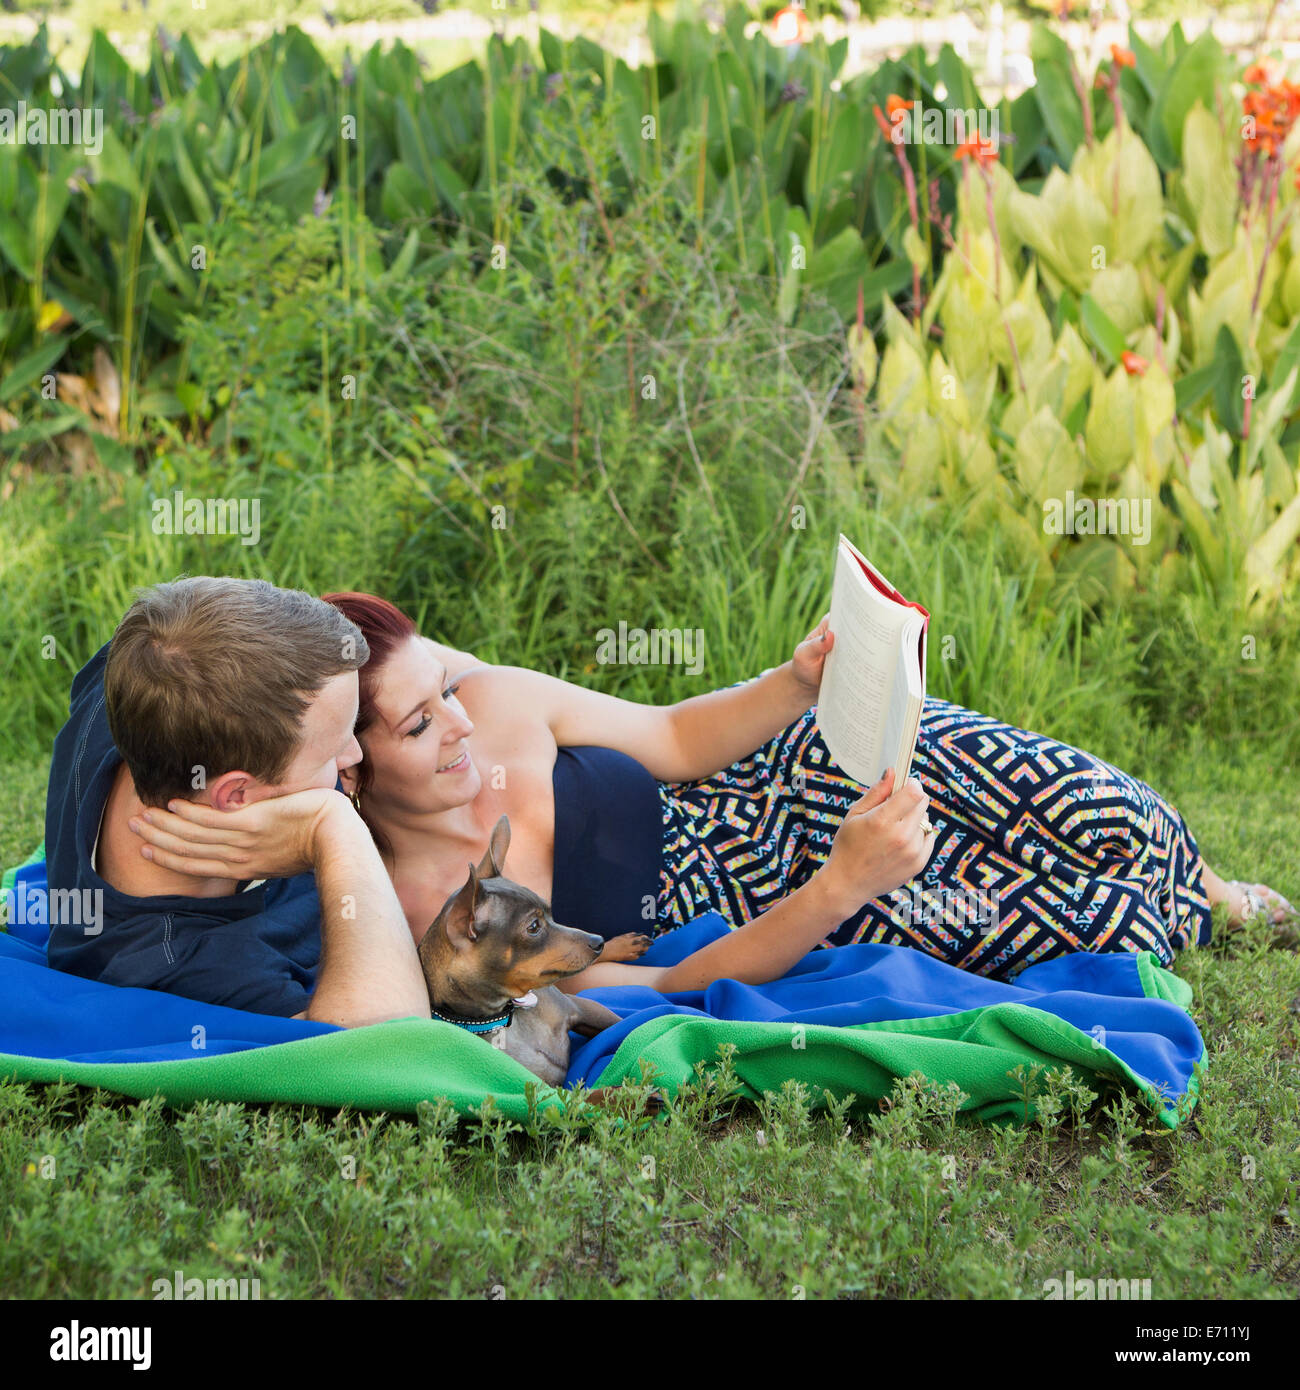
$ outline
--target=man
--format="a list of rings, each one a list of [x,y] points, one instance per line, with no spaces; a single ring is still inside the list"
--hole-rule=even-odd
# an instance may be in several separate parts
[[[111,640],[75,677],[69,719],[55,740],[46,811],[46,850],[50,889],[102,893],[103,912],[93,925],[52,924],[48,949],[50,966],[107,983],[158,989],[214,1004],[353,1027],[428,1012],[428,998],[411,933],[369,832],[337,785],[340,772],[362,758],[353,730],[358,700],[357,670],[369,657],[364,637],[337,609],[309,595],[260,581],[199,577],[156,585],[139,593]],[[162,847],[148,846],[131,826],[177,797],[201,804],[238,829],[242,855],[236,879],[228,862],[200,866],[202,878]]]

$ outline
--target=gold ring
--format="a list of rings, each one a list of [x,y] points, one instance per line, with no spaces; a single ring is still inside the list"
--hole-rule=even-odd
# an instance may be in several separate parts
[[[935,828],[929,820],[928,817],[924,817],[921,824],[921,830],[923,835],[929,835],[933,833]]]

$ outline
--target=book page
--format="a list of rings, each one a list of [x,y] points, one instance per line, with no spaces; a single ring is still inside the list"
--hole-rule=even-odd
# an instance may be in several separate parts
[[[889,689],[881,733],[881,768],[877,776],[882,775],[887,767],[895,767],[895,790],[899,789],[906,777],[905,765],[910,764],[910,750],[905,747],[905,739],[909,729],[911,706],[909,691],[909,672],[906,664],[907,636],[905,631],[899,644],[899,657]]]
[[[894,748],[895,789],[900,788],[908,777],[919,733],[920,720],[924,705],[925,654],[926,634],[924,625],[911,620],[902,633],[900,641],[901,651],[894,683],[890,725],[892,731],[895,717],[897,721],[897,737],[885,743],[884,757],[891,757],[890,748]]]
[[[894,711],[896,677],[899,660],[899,635],[903,611],[877,597],[843,550],[838,550],[830,617],[835,642],[826,662],[819,699],[817,722],[836,764],[854,780],[869,786],[894,760],[907,710]]]

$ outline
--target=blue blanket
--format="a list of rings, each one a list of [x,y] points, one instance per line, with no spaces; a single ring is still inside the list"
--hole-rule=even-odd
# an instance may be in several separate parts
[[[633,1074],[637,1050],[690,1020],[707,1020],[716,1039],[718,1020],[734,1021],[738,1038],[769,1037],[749,1024],[779,1024],[783,1029],[806,1028],[824,1047],[834,1028],[916,1034],[925,1046],[990,1046],[990,1028],[979,1037],[978,1020],[996,1021],[994,1051],[1011,1033],[1043,1055],[1042,1030],[1034,1031],[1033,1018],[1044,1015],[1058,1041],[1045,1049],[1050,1056],[1073,1055],[1087,1066],[1091,1047],[1099,1073],[1119,1074],[1174,1104],[1196,1094],[1197,1074],[1205,1058],[1204,1043],[1187,1010],[1191,988],[1160,967],[1150,954],[1071,955],[1030,967],[1012,983],[999,983],[955,969],[913,949],[885,946],[854,946],[810,952],[781,979],[758,987],[722,979],[703,991],[666,995],[639,986],[588,990],[622,1020],[591,1040],[575,1037],[567,1085]],[[113,987],[51,970],[44,964],[44,925],[32,922],[0,936],[0,1053],[10,1058],[55,1059],[78,1063],[150,1063],[204,1059],[344,1032],[330,1025],[254,1014],[154,991]],[[643,959],[645,964],[671,964],[728,930],[721,918],[711,913],[657,940]],[[45,885],[39,860],[22,868],[29,894]],[[962,1027],[954,1032],[935,1025],[952,1015]],[[47,1073],[35,1065],[26,1072],[41,1078]]]
[[[623,1019],[575,1049],[567,1082],[594,1081],[631,1030],[662,1014],[682,1014],[724,1019],[849,1026],[962,1013],[1006,1002],[1044,1010],[1071,1024],[1123,1060],[1138,1074],[1166,1084],[1170,1095],[1182,1096],[1205,1051],[1203,1039],[1184,1006],[1191,1000],[1191,988],[1156,965],[1152,953],[1078,954],[1061,957],[1024,969],[1013,983],[1000,983],[956,969],[915,949],[881,945],[858,945],[811,951],[779,980],[756,986],[723,979],[700,991],[663,995],[642,986],[584,990]],[[650,965],[671,965],[729,930],[720,915],[710,912],[684,927],[657,939],[641,960]]]

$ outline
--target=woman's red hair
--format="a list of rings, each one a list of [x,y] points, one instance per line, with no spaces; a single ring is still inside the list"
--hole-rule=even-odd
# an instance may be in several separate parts
[[[359,592],[341,592],[322,595],[322,600],[337,608],[360,629],[369,647],[369,659],[359,670],[359,708],[354,732],[359,736],[373,723],[375,716],[374,696],[380,673],[395,649],[419,633],[412,620],[393,604],[383,598]]]
[[[376,718],[375,691],[382,670],[396,648],[418,634],[418,628],[410,618],[389,601],[373,595],[356,592],[322,594],[322,600],[337,608],[360,629],[369,647],[369,658],[358,671],[359,697],[358,714],[354,729],[358,739],[371,725]],[[387,842],[370,821],[362,806],[362,799],[370,789],[372,777],[371,764],[364,758],[355,769],[357,788],[352,799],[381,849],[388,849]]]

